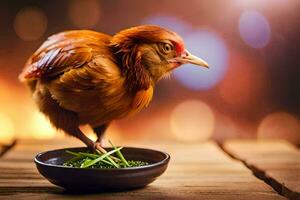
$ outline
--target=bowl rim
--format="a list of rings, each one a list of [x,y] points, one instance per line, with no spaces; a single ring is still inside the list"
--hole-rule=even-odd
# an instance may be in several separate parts
[[[153,151],[157,152],[163,155],[164,157],[164,159],[158,162],[142,166],[137,167],[119,168],[85,168],[71,167],[60,165],[55,165],[46,163],[39,160],[39,157],[47,153],[53,152],[54,151],[58,151],[83,148],[87,148],[85,147],[73,147],[57,149],[50,150],[41,152],[37,154],[34,158],[34,162],[38,165],[46,166],[55,168],[68,169],[84,170],[101,171],[123,171],[140,170],[144,170],[149,169],[163,165],[168,163],[170,159],[170,155],[168,153],[161,151],[148,148],[131,147],[125,146],[122,148],[127,149],[125,148],[130,149]],[[110,147],[103,147],[106,148],[112,148]]]

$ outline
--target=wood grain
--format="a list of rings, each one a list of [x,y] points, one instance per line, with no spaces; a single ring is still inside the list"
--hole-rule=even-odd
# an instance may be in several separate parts
[[[227,141],[224,145],[224,149],[230,154],[234,157],[242,161],[259,177],[264,180],[268,183],[277,191],[281,194],[291,199],[300,199],[300,153],[299,149],[287,142],[278,140],[259,141],[253,140],[233,140]]]
[[[195,144],[161,143],[132,143],[137,146],[157,149],[168,152],[171,156],[170,165],[165,174],[158,178],[155,182],[144,188],[125,192],[111,193],[98,193],[93,194],[71,193],[51,184],[38,173],[33,162],[34,155],[40,151],[64,147],[66,145],[63,141],[52,142],[31,140],[33,141],[29,141],[19,142],[13,149],[0,158],[0,199],[67,199],[153,199],[222,199],[238,199],[251,200],[256,199],[260,200],[287,199],[277,193],[268,185],[254,176],[251,171],[240,162],[233,159],[222,151],[215,143],[211,142]],[[68,146],[73,145],[69,142]],[[129,146],[133,144],[128,142]]]

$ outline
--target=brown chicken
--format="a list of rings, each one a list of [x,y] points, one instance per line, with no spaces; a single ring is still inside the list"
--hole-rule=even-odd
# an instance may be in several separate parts
[[[184,47],[183,39],[175,33],[158,26],[146,25],[126,29],[112,36],[102,33],[86,30],[78,30],[62,32],[52,36],[29,58],[20,76],[20,80],[29,86],[39,110],[46,115],[55,127],[79,139],[92,149],[103,150],[101,146],[101,139],[110,122],[139,112],[142,108],[147,107],[152,98],[155,85],[160,79],[182,64],[191,63],[201,66],[208,67],[207,63],[201,59],[189,53]],[[92,127],[98,138],[96,142],[89,139],[78,127],[84,124],[88,124]]]

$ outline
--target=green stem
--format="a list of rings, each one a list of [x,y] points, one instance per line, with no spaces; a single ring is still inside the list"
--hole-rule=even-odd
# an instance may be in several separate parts
[[[84,168],[82,167],[84,166],[88,163],[92,161],[91,159],[87,158],[80,166],[80,168]]]
[[[84,156],[77,153],[66,150],[68,151],[65,151],[69,154],[74,155],[72,156],[76,156],[68,160],[64,163],[64,165],[68,165],[73,163],[79,160],[84,158]]]
[[[116,153],[122,161],[127,167],[130,167],[129,163],[127,161],[124,157],[120,150],[116,151]],[[114,149],[118,149],[117,148],[109,139],[109,142],[112,146]]]
[[[117,162],[118,162],[122,161],[118,158],[113,156],[112,156],[108,157],[108,158],[112,159]],[[99,155],[103,155],[103,153],[96,149],[96,151]],[[107,153],[107,152],[106,151],[106,153]]]
[[[91,154],[89,153],[79,152],[80,155],[92,158],[93,159],[99,158],[101,156],[99,155]],[[107,161],[103,159],[101,162],[108,164],[112,166],[114,166],[114,164],[111,164],[113,163]]]
[[[98,162],[103,160],[103,159],[116,152],[123,148],[124,147],[119,147],[119,148],[112,150],[106,153],[95,159],[90,161],[91,162],[85,163],[80,167],[85,168],[86,168],[91,166]],[[115,163],[115,165],[117,168],[121,168],[120,167],[119,165]]]
[[[116,159],[114,160],[118,159],[117,162],[118,162],[121,160],[112,156],[108,156],[110,157],[106,157],[107,160],[112,163],[115,167],[120,168],[117,166],[119,166],[116,162],[115,163],[113,159]],[[100,155],[105,155],[100,152],[100,151],[96,150],[96,152]]]
[[[67,150],[66,149],[66,153],[76,156],[79,156],[79,153],[74,152]]]

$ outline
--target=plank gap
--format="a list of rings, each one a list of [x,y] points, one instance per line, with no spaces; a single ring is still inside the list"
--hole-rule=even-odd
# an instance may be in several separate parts
[[[233,159],[239,161],[250,170],[254,176],[263,181],[271,187],[276,192],[280,195],[284,197],[286,197],[290,199],[298,199],[296,198],[291,198],[291,192],[289,191],[284,191],[284,189],[280,183],[270,177],[267,176],[264,170],[249,163],[247,163],[247,160],[239,157],[237,156],[232,152],[231,152],[225,148],[225,143],[221,143],[223,144],[218,144],[221,150],[222,150]]]

